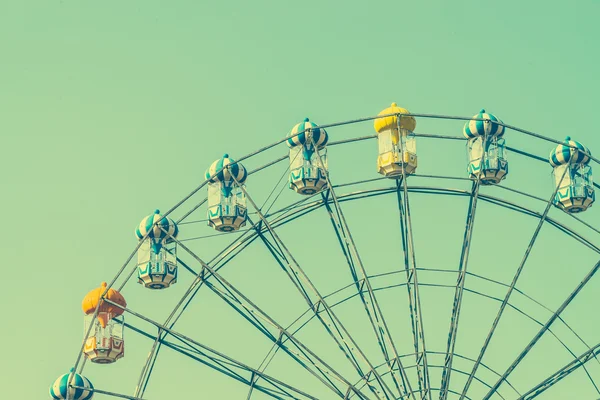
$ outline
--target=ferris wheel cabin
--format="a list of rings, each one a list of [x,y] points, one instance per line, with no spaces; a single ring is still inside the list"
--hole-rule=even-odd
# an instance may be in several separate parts
[[[144,218],[140,223],[136,230],[136,235],[141,242],[137,255],[138,277],[138,283],[139,283],[150,289],[163,289],[169,287],[177,282],[177,267],[176,242],[173,240],[177,237],[179,229],[177,225],[172,219],[162,216],[158,209],[154,213]]]
[[[591,152],[579,142],[572,140],[567,136],[564,143],[559,145],[550,154],[549,161],[553,168],[553,184],[557,191],[553,201],[556,206],[569,213],[577,213],[582,212],[590,208],[595,200],[595,194],[592,176],[592,169],[589,164]]]
[[[84,335],[90,332],[85,341],[83,352],[87,359],[94,363],[103,364],[113,363],[124,356],[123,319],[122,315],[123,309],[101,299],[102,294],[106,291],[106,284],[104,281],[99,288],[93,290],[86,295],[82,303],[82,309],[86,315],[84,318]],[[105,298],[122,307],[126,307],[127,304],[124,298],[118,291],[111,288],[106,293]],[[120,316],[122,320],[118,321],[113,318]],[[96,316],[96,308],[99,308]]]
[[[85,342],[84,349],[84,354],[91,362],[101,364],[108,364],[116,361],[124,356],[123,321],[118,322],[113,319],[115,315],[108,313],[99,313],[97,321],[92,321],[92,315],[87,315],[84,319],[84,332],[87,333],[90,324],[93,324],[92,330]],[[103,325],[98,321],[102,319],[108,322]]]
[[[505,128],[500,120],[492,114],[486,112],[482,109],[479,114],[475,115],[473,120],[466,123],[464,127],[463,134],[468,140],[467,144],[468,164],[467,170],[470,178],[475,180],[479,179],[481,184],[486,185],[490,185],[497,184],[507,176],[508,172],[508,163],[506,159],[505,141],[503,137]]]
[[[94,395],[94,387],[90,381],[85,376],[75,373],[75,370],[72,368],[69,373],[64,374],[57,378],[50,388],[49,392],[52,399],[57,400],[65,400],[68,398],[74,400],[91,400]],[[76,388],[70,386],[76,386]]]
[[[247,218],[247,207],[245,194],[242,189],[247,177],[247,172],[243,165],[230,158],[226,153],[222,158],[213,162],[205,174],[205,178],[209,181],[208,186],[208,209],[207,213],[208,225],[221,232],[230,232],[238,230],[245,225]]]
[[[328,133],[323,129],[318,127],[306,117],[304,121],[294,126],[290,133],[287,142],[289,149],[290,174],[289,177],[289,187],[298,193],[304,195],[311,195],[319,192],[327,188],[327,176],[328,172],[327,151],[326,146],[328,139]]]
[[[375,119],[374,124],[375,131],[377,132],[378,148],[377,169],[380,174],[391,179],[401,179],[403,175],[408,175],[412,174],[416,171],[417,165],[416,138],[413,132],[416,127],[416,121],[410,114],[408,110],[397,106],[395,102],[390,107],[385,109],[379,113],[380,118]],[[403,114],[399,118],[397,114]]]

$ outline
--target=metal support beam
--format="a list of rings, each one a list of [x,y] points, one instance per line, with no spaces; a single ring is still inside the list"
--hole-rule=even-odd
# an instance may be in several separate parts
[[[557,310],[549,319],[537,333],[530,342],[517,357],[483,398],[483,400],[487,400],[497,391],[500,386],[514,370],[539,340],[550,328],[553,323],[558,319],[560,315],[596,273],[600,267],[600,261],[595,264],[591,270],[570,294]],[[600,392],[594,382],[592,381],[597,392],[600,396]]]
[[[237,381],[250,386],[250,379],[244,377],[244,374],[257,375],[255,371],[238,362],[233,362],[208,348],[202,348],[177,336],[173,337],[181,342],[183,346],[161,339],[160,342],[164,346],[196,361]],[[278,399],[283,397],[296,399],[297,398],[316,400],[317,398],[306,393],[292,386],[277,380],[272,380],[268,375],[262,374],[266,378],[265,381],[272,387],[257,386],[257,390],[270,396]],[[125,327],[151,340],[155,340],[160,337],[151,334],[128,323],[124,323]],[[292,391],[296,395],[291,395]]]
[[[590,360],[597,357],[600,353],[600,342],[575,359],[567,364],[550,376],[542,381],[531,389],[521,396],[518,400],[529,400],[534,398],[541,394],[566,377],[584,365]]]
[[[319,367],[319,361],[309,353],[302,348],[297,346],[295,350],[286,346],[288,335],[282,332],[271,332],[268,326],[261,322],[257,316],[246,307],[244,307],[242,300],[225,287],[219,288],[209,281],[205,284],[216,294],[250,323],[274,343],[274,347],[282,349],[286,353],[296,362],[301,366],[314,375],[326,386],[340,396],[343,391],[332,380],[333,378],[325,371]],[[255,382],[259,379],[261,375],[255,375]],[[257,369],[261,374],[265,369]]]
[[[178,262],[194,275],[195,279],[171,314],[167,319],[164,324],[172,328],[203,285],[206,280],[210,279],[211,273],[201,268],[200,275],[187,266],[182,260],[178,258]],[[247,231],[243,233],[241,237],[234,241],[213,258],[209,263],[217,271],[226,265],[232,258],[236,256],[261,235],[267,228],[263,228],[255,231]],[[143,396],[148,383],[162,343],[157,339],[153,345],[143,368],[135,391],[136,395]],[[274,221],[282,223],[289,221],[290,216],[294,214],[294,207],[277,211],[280,216]],[[159,332],[159,338],[164,339],[167,334],[166,332]],[[293,206],[300,206],[302,201],[293,204]],[[185,300],[185,304],[180,309],[180,306]]]
[[[174,239],[178,244],[182,248],[187,252],[209,272],[216,281],[225,289],[219,291],[222,295],[230,300],[229,305],[235,305],[235,309],[239,312],[243,313],[252,319],[259,318],[266,326],[268,325],[276,330],[276,334],[271,335],[271,337],[283,337],[293,344],[294,348],[287,347],[281,344],[281,348],[285,351],[294,353],[299,359],[304,359],[303,353],[309,355],[311,359],[305,359],[306,363],[302,366],[308,366],[307,370],[333,391],[339,395],[340,391],[323,381],[320,375],[324,374],[350,388],[362,399],[368,398],[348,381],[290,333],[282,326],[262,310],[246,296],[241,293],[237,288],[226,280],[212,268],[203,261],[194,253],[177,239]],[[213,284],[212,288],[217,288]]]
[[[322,194],[322,198],[328,213],[342,251],[345,257],[356,287],[366,311],[392,378],[401,398],[414,397],[409,379],[400,360],[396,347],[374,292],[351,232],[328,173],[325,174],[328,189],[326,194]],[[311,136],[309,136],[320,166],[325,167],[318,147]],[[334,213],[327,199],[331,197],[335,211]],[[363,293],[366,287],[367,294]],[[357,271],[355,264],[359,267]],[[397,364],[397,370],[394,365]]]
[[[167,326],[172,329],[185,310],[203,285],[206,279],[210,278],[210,274],[205,274],[206,270],[202,269],[199,275],[190,269],[183,261],[178,258],[177,261],[187,269],[191,271],[195,277],[191,284],[165,321],[163,325]],[[164,339],[168,333],[159,330],[159,333],[149,353],[145,364],[141,371],[139,379],[134,392],[136,396],[143,396],[148,383],[159,352],[161,345],[160,339]],[[228,263],[233,257],[244,249],[254,241],[256,237],[251,235],[247,232],[216,255],[209,263],[213,264],[213,268],[217,271]]]
[[[406,197],[401,194],[401,185],[398,180],[396,189],[400,219],[400,225],[404,264],[407,282],[407,291],[409,302],[409,310],[411,318],[411,328],[419,387],[419,392],[422,398],[428,397],[431,400],[431,392],[427,389],[430,385],[429,378],[427,356],[419,293],[417,268],[412,237],[412,229],[409,230],[409,219],[405,211]]]
[[[272,213],[273,216],[277,215],[277,218],[271,221],[272,227],[277,227],[291,221],[304,214],[316,210],[325,204],[321,201],[316,201],[309,204],[305,204],[305,199],[297,202],[295,207],[287,206],[280,210]],[[340,196],[340,202],[349,201],[367,196],[390,193],[397,190],[391,188],[362,191],[344,194]],[[518,211],[522,212],[528,215],[540,218],[541,215],[532,211],[512,203],[496,198],[488,196],[483,196],[483,200],[505,207],[517,207]],[[448,189],[421,187],[418,186],[409,188],[409,191],[421,193],[435,193],[440,192],[443,194],[451,195],[455,194],[459,195],[468,196],[468,192],[457,191]],[[547,222],[568,234],[588,247],[592,246],[590,242],[565,226],[547,217]],[[256,239],[257,235],[254,231],[250,231],[250,237],[247,237],[243,243],[238,241],[229,246],[239,252],[245,246],[252,240]],[[205,270],[207,280],[210,276],[210,272]],[[267,232],[266,228],[263,227],[262,232]],[[236,253],[228,253],[233,256]],[[211,261],[213,268],[219,268],[214,266]],[[597,249],[591,249],[597,251]]]
[[[562,176],[548,201],[545,209],[531,238],[530,242],[520,263],[517,269],[503,301],[481,349],[477,359],[461,393],[459,400],[463,400],[472,382],[474,376],[491,340],[510,298],[531,251],[536,241],[540,231],[553,204],[553,200],[568,169],[566,167]]]
[[[328,177],[327,177],[329,188],[326,195],[322,194],[324,203],[340,245],[342,252],[345,257],[357,290],[377,339],[379,346],[387,365],[388,369],[401,398],[414,397],[409,379],[400,360],[396,347],[388,328],[365,269],[348,226],[347,222]],[[332,199],[335,211],[331,207],[328,200],[329,195]]]
[[[286,272],[300,293],[326,330],[361,377],[367,376],[364,371],[370,372],[375,378],[377,386],[367,381],[369,389],[379,398],[393,399],[395,398],[392,392],[355,341],[332,310],[288,249],[274,230],[269,222],[243,186],[237,182],[247,199],[277,245],[286,257],[278,257],[272,252],[275,259]]]
[[[440,400],[445,400],[447,399],[452,369],[453,358],[458,330],[460,313],[461,309],[469,257],[471,241],[475,217],[480,185],[479,177],[472,185],[471,195],[469,201],[465,230],[458,270],[458,274],[451,317],[444,365],[440,390]],[[482,166],[484,161],[482,160]]]
[[[211,357],[220,360],[221,364],[225,364],[229,366],[234,366],[238,368],[258,374],[266,381],[275,382],[291,390],[292,386],[263,373],[232,358],[207,346],[202,344],[188,336],[184,335],[169,328],[128,308],[106,299],[105,300],[106,302],[157,327],[167,332],[172,336],[180,340],[184,343],[193,345],[199,347],[202,351],[210,353]],[[312,353],[307,348],[300,344],[304,350],[309,352],[315,358],[314,353]],[[299,343],[296,338],[292,338],[294,343]],[[287,332],[283,331],[280,333],[287,336]],[[355,393],[360,394],[357,388]],[[337,377],[339,379],[343,382],[343,378]],[[330,368],[329,373],[334,372]],[[347,386],[353,386],[349,382]],[[216,274],[214,279],[218,279]],[[323,366],[328,367],[323,362]]]
[[[401,126],[402,114],[396,114],[396,126],[399,137],[401,160],[401,179],[396,179],[398,205],[400,214],[400,220],[405,269],[407,276],[407,291],[409,299],[409,309],[411,317],[411,327],[416,360],[416,367],[419,385],[419,391],[422,400],[426,399],[431,400],[430,380],[429,376],[426,345],[422,316],[422,311],[420,299],[416,257],[414,245],[414,239],[408,194],[407,177],[404,160],[404,142],[402,139],[402,130]],[[402,185],[402,194],[401,196],[400,185]]]

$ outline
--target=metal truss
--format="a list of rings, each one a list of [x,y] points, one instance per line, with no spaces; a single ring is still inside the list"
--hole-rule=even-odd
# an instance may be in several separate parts
[[[401,399],[414,396],[409,379],[403,367],[394,342],[370,282],[365,268],[357,248],[346,219],[337,197],[328,173],[326,173],[327,191],[321,195],[340,246],[350,270],[351,275],[376,337],[390,374]],[[324,165],[318,148],[313,141],[312,145],[316,149],[316,153],[320,165]]]
[[[260,308],[212,268],[205,263],[194,253],[182,243],[178,242],[179,246],[195,259],[219,284],[220,288],[214,284],[206,285],[249,321],[253,320],[257,323],[253,325],[257,328],[284,351],[289,354],[315,377],[340,397],[345,398],[352,392],[362,399],[369,398],[354,386],[306,346],[297,338]],[[337,380],[337,385],[333,385],[330,380]],[[338,388],[341,384],[343,389]],[[329,377],[324,379],[323,375]],[[292,346],[287,345],[288,341]]]
[[[489,332],[481,348],[477,359],[461,393],[459,400],[463,400],[469,388],[480,363],[487,349],[500,320],[512,294],[523,269],[545,221],[552,206],[554,198],[566,173],[567,169],[565,169],[552,195],[547,202],[546,207],[530,240],[529,244],[512,280],[504,299],[493,322]]]
[[[372,393],[378,398],[395,399],[394,395],[389,387],[379,374],[339,319],[333,312],[323,297],[310,280],[304,271],[253,200],[244,187],[239,185],[243,192],[272,239],[272,243],[264,234],[261,238],[276,261],[285,272],[330,336],[360,376],[364,379]],[[371,376],[376,380],[373,384],[370,380]],[[253,224],[254,229],[260,229],[257,225]]]
[[[395,386],[401,398],[414,397],[409,380],[399,358],[396,348],[370,283],[365,269],[336,196],[330,182],[328,192],[322,194],[325,207],[328,213],[340,246],[349,268],[353,281],[366,312],[389,371]],[[329,197],[331,197],[334,209],[331,208]]]
[[[460,313],[466,278],[471,241],[472,236],[480,185],[479,177],[472,185],[471,195],[470,195],[464,236],[458,270],[458,274],[451,317],[443,372],[442,377],[440,395],[440,400],[446,400],[448,395],[453,360],[458,330]],[[482,166],[484,161],[482,159]]]
[[[302,205],[298,205],[295,211],[286,207],[288,214],[273,221],[273,226],[278,226],[315,210],[323,206],[327,207],[331,200],[327,201],[324,198],[320,201],[316,201],[312,203]],[[375,190],[356,192],[340,196],[339,202],[346,201],[372,195],[378,195],[385,194],[397,191],[397,188],[393,189],[391,188],[383,191],[375,189]],[[510,208],[516,209],[516,205],[488,196],[482,196],[483,200],[499,205],[503,205]],[[594,247],[586,239],[572,231],[568,231],[574,238],[589,247]],[[256,226],[257,230],[253,234],[258,237],[260,232],[264,239],[264,234],[270,231],[259,223]],[[439,189],[429,188],[414,187],[409,190],[423,193],[427,193],[432,190],[439,191]],[[440,193],[465,195],[470,196],[471,193],[445,189]],[[557,222],[547,217],[545,221],[561,230],[566,228]],[[529,215],[537,217],[542,220],[543,216],[527,209],[521,208],[521,211]],[[271,243],[271,247],[275,253],[281,255],[276,245]],[[418,390],[414,393],[421,393]],[[272,215],[277,215],[277,211]],[[267,239],[266,243],[270,243]]]
[[[550,376],[535,386],[517,400],[529,400],[534,398],[541,394],[566,377],[575,371],[579,368],[584,366],[587,362],[594,358],[595,359],[600,353],[600,342],[575,359],[567,364]]]
[[[418,271],[414,249],[414,245],[412,231],[412,224],[408,199],[408,189],[406,185],[406,179],[402,179],[403,190],[400,189],[401,183],[397,180],[396,190],[400,220],[400,226],[404,259],[404,264],[407,281],[407,290],[409,302],[409,310],[411,318],[411,328],[413,339],[414,353],[416,361],[416,367],[419,385],[419,393],[422,399],[426,398],[431,399],[426,346],[423,326],[421,306],[419,294]]]
[[[162,344],[200,362],[241,382],[249,385],[255,375],[259,375],[270,387],[261,387],[258,389],[274,398],[317,399],[303,391],[259,371],[233,358],[215,350],[189,337],[167,327],[126,307],[123,307],[109,300],[105,299],[106,302],[111,304],[138,318],[151,324],[172,336],[183,343],[184,347],[175,345],[171,343],[161,340]],[[148,338],[156,340],[159,337],[150,334],[130,324],[126,324],[127,327],[140,334]],[[251,375],[247,378],[242,377],[245,372]]]
[[[593,266],[593,267],[590,271],[571,293],[569,295],[557,310],[552,315],[536,334],[529,343],[522,351],[497,381],[490,389],[483,399],[488,399],[497,391],[500,386],[514,370],[517,366],[526,356],[543,335],[549,330],[552,325],[560,316],[560,315],[583,288],[587,284],[600,268],[600,261]],[[600,391],[592,379],[596,391],[600,396]]]

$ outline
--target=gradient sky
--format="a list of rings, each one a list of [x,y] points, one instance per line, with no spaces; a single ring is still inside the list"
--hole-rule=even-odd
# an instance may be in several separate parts
[[[111,279],[137,243],[132,233],[140,220],[156,208],[167,210],[199,184],[209,164],[226,152],[237,158],[285,136],[292,126],[307,116],[322,124],[374,115],[394,101],[415,113],[472,116],[484,107],[507,123],[560,140],[569,134],[600,155],[600,140],[593,119],[598,107],[599,1],[551,2],[412,1],[347,2],[306,0],[301,2],[104,1],[0,1],[0,145],[5,229],[0,231],[0,248],[6,259],[1,300],[4,321],[0,335],[4,348],[0,364],[4,398],[43,399],[52,381],[73,366],[82,338],[81,298],[90,290]],[[551,228],[544,228],[519,286],[554,310],[599,257]],[[538,220],[482,204],[474,241],[479,249],[470,262],[474,271],[509,283]],[[415,195],[413,202],[417,258],[429,268],[457,268],[467,200]],[[256,367],[269,349],[268,343],[210,293],[201,294],[178,329]],[[147,394],[148,399],[196,398],[219,399],[246,398],[246,388],[164,349]],[[399,252],[395,198],[344,205],[370,273],[397,270]],[[257,298],[260,304],[289,323],[303,310],[297,296],[288,301],[292,288],[259,244],[245,252],[224,274]],[[325,294],[350,282],[332,233],[314,245],[311,236],[331,229],[323,210],[281,231]],[[111,366],[87,365],[84,372],[99,388],[131,394],[151,342],[128,334],[126,358]],[[330,149],[331,179],[340,182],[376,177],[374,141]],[[464,144],[423,140],[419,141],[420,173],[464,175]],[[132,280],[123,292],[132,309],[161,321],[192,281],[183,273],[178,285],[161,293],[146,292]],[[503,370],[538,328],[533,322],[520,320],[516,313],[501,324],[498,341],[485,360]],[[471,357],[475,356],[499,304],[467,296],[473,307],[465,310],[458,347]],[[515,372],[515,384],[523,391],[571,359],[555,340],[543,340],[531,361]],[[590,346],[600,342],[597,317],[599,283],[593,280],[565,315]],[[547,198],[551,193],[550,166],[513,156],[507,185]],[[452,291],[428,289],[424,299],[433,351],[444,351]],[[600,398],[581,370],[540,398]],[[399,310],[394,327],[405,352],[410,352],[405,291],[397,290],[398,305],[392,296],[381,294],[389,313]],[[248,180],[249,190],[262,202],[286,168],[281,164]],[[341,312],[372,354],[377,354],[370,328],[352,317],[364,313],[359,302],[350,302]],[[508,144],[546,157],[553,145],[508,132]],[[459,135],[462,123],[419,119],[417,132]],[[310,324],[305,338],[335,363],[340,359],[317,325]],[[232,239],[192,240],[194,250],[207,260]],[[371,123],[329,130],[331,140],[373,134]],[[268,371],[292,379],[297,371],[278,356]],[[182,228],[182,238],[212,234],[203,223]],[[285,153],[283,144],[261,158],[247,161],[250,169]],[[581,217],[597,228],[600,224],[600,207],[596,206]],[[600,243],[598,233],[575,224],[592,243]],[[201,193],[174,216],[179,217],[203,197]],[[503,290],[481,286],[481,291],[502,297]],[[543,322],[550,315],[546,310],[530,310]],[[279,206],[297,198],[286,190]],[[600,380],[599,362],[589,372]],[[306,382],[307,392],[326,393]],[[586,350],[570,336],[576,353]],[[199,209],[192,219],[201,220],[206,208]],[[544,204],[524,201],[541,212]],[[573,223],[552,209],[551,216]],[[457,389],[464,379],[456,376]]]

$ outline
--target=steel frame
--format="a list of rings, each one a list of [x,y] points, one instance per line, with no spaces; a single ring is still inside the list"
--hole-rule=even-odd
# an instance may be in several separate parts
[[[98,390],[99,393],[126,398],[142,398],[161,344],[196,358],[212,361],[211,367],[237,379],[241,376],[230,369],[235,367],[251,374],[249,378],[240,379],[250,386],[249,399],[253,388],[275,398],[314,398],[300,390],[211,349],[171,329],[202,286],[206,286],[272,341],[277,350],[281,349],[341,398],[356,396],[364,399],[369,398],[360,389],[366,385],[377,397],[396,398],[382,377],[390,373],[401,399],[419,393],[422,399],[430,399],[432,390],[440,390],[440,400],[445,400],[448,393],[459,394],[449,388],[450,372],[466,373],[452,368],[452,361],[466,274],[470,242],[477,198],[538,218],[539,222],[523,258],[510,285],[486,340],[460,395],[460,399],[467,398],[467,392],[472,381],[477,380],[476,373],[487,347],[513,292],[517,281],[543,224],[548,223],[599,254],[599,249],[589,240],[548,216],[553,196],[541,214],[519,205],[488,195],[479,195],[479,181],[475,182],[470,193],[459,190],[418,186],[408,187],[403,169],[401,184],[397,181],[396,187],[356,192],[337,196],[328,177],[329,189],[320,201],[303,205],[299,202],[270,214],[264,215],[245,190],[243,190],[261,220],[208,264],[203,261],[179,240],[177,244],[202,266],[198,274],[184,262],[180,263],[197,277],[163,325],[128,309],[124,310],[158,327],[157,335],[143,334],[155,341],[141,375],[134,397]],[[445,362],[443,366],[433,366],[444,370],[440,389],[432,389],[429,382],[427,354],[436,354],[426,350],[418,290],[419,286],[408,198],[408,192],[470,196],[470,202],[457,281]],[[341,202],[396,192],[398,198],[405,264],[415,347],[416,364],[406,368],[416,368],[419,376],[419,390],[412,390],[398,355],[382,315],[367,274],[353,240],[340,206]],[[358,346],[333,312],[332,308],[312,284],[283,242],[273,229],[322,207],[326,208],[354,279],[354,284],[366,310],[380,343],[388,371],[381,375]],[[309,305],[313,318],[318,318],[361,376],[361,386],[352,384],[298,340],[293,334],[276,322],[217,272],[258,237],[262,241],[296,286]],[[542,327],[511,365],[490,388],[484,399],[489,399],[546,332],[566,308],[600,268],[599,261]],[[519,399],[531,399],[542,393],[592,359],[600,352],[599,343],[585,352],[524,394]],[[137,250],[137,246],[100,298],[117,306],[105,298],[106,292],[117,282]],[[171,213],[206,185],[205,181],[168,211],[165,216]],[[507,128],[554,143],[561,142],[502,123]],[[426,114],[412,114],[418,117],[469,120],[473,118],[441,116]],[[238,162],[267,150],[284,141],[283,139],[241,158]],[[380,116],[327,125],[321,127],[337,126],[376,119]],[[164,340],[168,334],[183,342],[183,347]],[[203,204],[204,199],[182,217],[181,222]],[[511,148],[513,152],[539,160],[542,158]],[[120,290],[135,272],[135,267],[125,277]],[[417,136],[453,139],[458,138],[422,134]],[[263,169],[285,159],[284,157],[271,162],[257,170]],[[338,143],[370,139],[373,135],[360,138],[347,140]],[[80,351],[75,364],[76,369],[81,359]],[[259,378],[270,387],[258,384]],[[599,391],[594,381],[588,373],[589,379]],[[399,122],[402,115],[395,114]],[[275,217],[270,223],[268,217]]]

